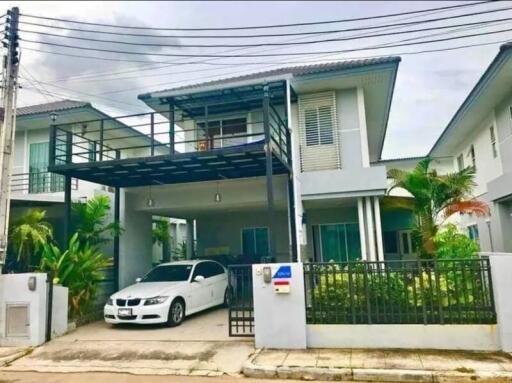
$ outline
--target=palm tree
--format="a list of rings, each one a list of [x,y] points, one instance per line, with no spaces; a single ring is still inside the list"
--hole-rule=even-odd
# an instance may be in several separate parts
[[[120,234],[122,230],[120,226],[114,222],[110,223],[105,223],[110,214],[110,200],[108,196],[104,195],[98,195],[84,203],[77,203],[73,205],[73,212],[77,215],[76,226],[76,230],[79,242],[83,244],[89,244],[93,246],[98,246],[110,241],[113,235]]]
[[[45,220],[47,212],[39,209],[29,209],[24,215],[14,222],[10,230],[10,237],[11,243],[17,255],[17,261],[23,263],[28,271],[31,265],[32,256],[38,254],[44,245],[53,238],[53,230],[51,225]]]
[[[404,208],[412,210],[416,217],[416,226],[413,234],[416,245],[422,257],[430,258],[435,255],[435,249],[433,238],[437,232],[439,227],[447,218],[456,213],[472,213],[478,216],[489,216],[489,207],[485,202],[472,198],[471,194],[475,185],[475,171],[472,166],[456,172],[441,175],[434,169],[430,169],[432,158],[425,158],[419,162],[413,170],[409,172],[398,169],[389,169],[388,176],[393,182],[388,192],[396,188],[402,188],[411,194],[413,198],[392,197],[386,199],[385,207]]]

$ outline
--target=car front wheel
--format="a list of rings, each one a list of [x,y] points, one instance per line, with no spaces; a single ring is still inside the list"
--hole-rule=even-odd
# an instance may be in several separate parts
[[[183,321],[185,317],[185,305],[182,299],[175,299],[172,303],[170,307],[168,316],[167,325],[171,327],[174,327],[180,325]]]

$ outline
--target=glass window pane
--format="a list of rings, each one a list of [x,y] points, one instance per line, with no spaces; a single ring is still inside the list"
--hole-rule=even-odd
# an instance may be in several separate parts
[[[348,261],[355,261],[361,259],[361,247],[360,238],[359,227],[357,223],[351,223],[345,225],[346,229],[347,241],[347,246],[348,252],[347,257]]]
[[[268,240],[268,229],[266,228],[259,228],[255,229],[256,251],[256,255],[260,257],[266,257],[269,255]]]
[[[384,249],[385,253],[398,253],[397,235],[396,231],[384,231],[383,234]]]
[[[332,108],[329,106],[318,107],[319,132],[320,138],[320,143],[324,145],[327,144],[333,144],[333,136],[332,113]]]
[[[318,113],[317,109],[306,109],[304,113],[305,113],[305,133],[306,145],[308,146],[319,145],[318,119]]]
[[[254,231],[251,229],[243,229],[242,232],[242,251],[244,256],[254,256],[255,254],[255,248],[256,250]]]

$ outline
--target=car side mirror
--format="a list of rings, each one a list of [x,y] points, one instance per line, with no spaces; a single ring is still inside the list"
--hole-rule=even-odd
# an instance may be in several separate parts
[[[201,275],[197,275],[194,279],[194,282],[198,282],[199,283],[205,280],[205,277]]]
[[[135,281],[136,283],[140,283],[142,280],[142,278],[140,277],[136,278]]]

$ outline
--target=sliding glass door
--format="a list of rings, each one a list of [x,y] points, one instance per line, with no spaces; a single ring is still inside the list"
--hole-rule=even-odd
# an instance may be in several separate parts
[[[324,262],[342,262],[355,261],[361,259],[360,237],[358,225],[357,223],[341,223],[337,224],[322,224],[318,226],[320,244],[321,260]]]

